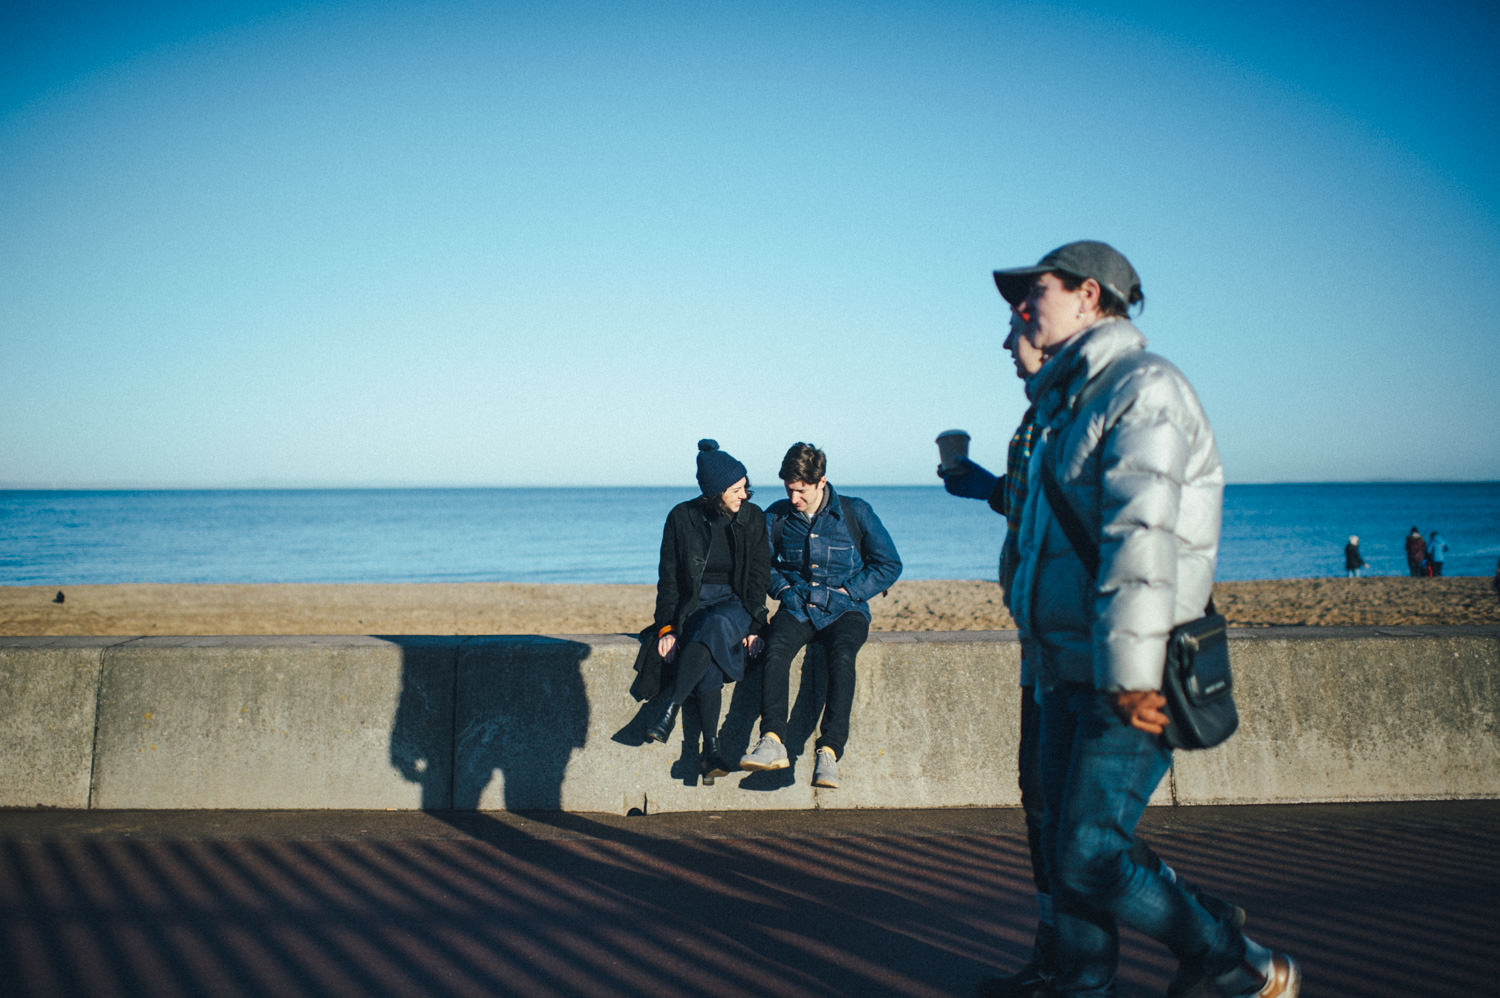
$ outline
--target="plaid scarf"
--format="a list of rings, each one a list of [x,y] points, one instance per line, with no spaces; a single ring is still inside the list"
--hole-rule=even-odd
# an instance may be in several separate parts
[[[1012,532],[1018,529],[1027,492],[1027,469],[1032,452],[1036,429],[1036,409],[1033,405],[1026,412],[1020,424],[1011,439],[1008,450],[1005,493],[1002,511]]]

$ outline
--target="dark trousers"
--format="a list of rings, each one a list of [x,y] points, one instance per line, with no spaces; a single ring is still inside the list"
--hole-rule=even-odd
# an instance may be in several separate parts
[[[714,664],[711,651],[702,642],[692,641],[680,650],[672,702],[680,707],[691,697],[696,696],[703,735],[717,738],[719,718],[722,708],[723,675]]]
[[[764,660],[761,733],[776,735],[784,744],[788,739],[787,729],[790,709],[789,675],[791,662],[799,650],[815,642],[824,652],[828,668],[827,698],[816,743],[817,748],[828,747],[840,758],[847,742],[855,685],[856,654],[868,638],[869,622],[858,612],[845,613],[821,631],[783,611],[772,619],[766,636],[767,648]]]
[[[1042,894],[1051,894],[1042,843],[1043,826],[1046,813],[1040,762],[1040,741],[1041,709],[1035,698],[1035,687],[1029,685],[1021,687],[1020,726],[1018,753],[1018,780],[1027,833],[1029,851],[1036,890]]]

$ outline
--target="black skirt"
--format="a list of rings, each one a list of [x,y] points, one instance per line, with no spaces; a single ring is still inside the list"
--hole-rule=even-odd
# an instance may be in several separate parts
[[[750,633],[751,617],[728,584],[705,584],[700,590],[698,606],[684,623],[682,643],[701,642],[709,649],[715,664],[727,682],[737,682],[743,678],[745,669],[745,653],[743,641]]]

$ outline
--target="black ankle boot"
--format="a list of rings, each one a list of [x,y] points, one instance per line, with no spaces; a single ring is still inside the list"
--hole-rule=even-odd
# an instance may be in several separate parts
[[[712,785],[716,778],[728,775],[731,769],[721,755],[719,740],[716,736],[709,736],[705,735],[703,739],[703,745],[700,757],[700,769],[705,785]]]
[[[663,714],[646,729],[646,740],[656,742],[666,742],[671,734],[680,708],[678,704],[669,702]]]

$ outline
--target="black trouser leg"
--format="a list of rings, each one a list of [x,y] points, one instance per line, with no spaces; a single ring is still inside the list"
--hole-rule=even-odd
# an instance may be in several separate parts
[[[688,699],[713,665],[711,653],[706,645],[699,642],[692,642],[680,651],[678,658],[678,669],[672,699],[673,703],[680,706]]]
[[[763,735],[773,734],[785,744],[786,739],[790,706],[789,675],[791,661],[816,632],[810,624],[796,619],[789,612],[778,612],[771,622],[765,637],[767,645],[762,664],[763,680],[760,730]]]
[[[851,612],[844,614],[818,634],[816,639],[824,646],[829,669],[827,698],[816,746],[829,748],[841,759],[847,741],[855,687],[855,665],[858,652],[867,639],[870,624],[861,613]]]
[[[711,689],[705,689],[701,687],[697,690],[698,708],[703,735],[705,739],[717,739],[719,722],[722,705],[722,687],[716,686]]]
[[[1042,844],[1042,829],[1045,817],[1045,809],[1039,760],[1040,706],[1035,702],[1034,687],[1025,685],[1021,689],[1020,730],[1018,756],[1018,780],[1027,832],[1027,838],[1035,887],[1039,894],[1051,894]]]

